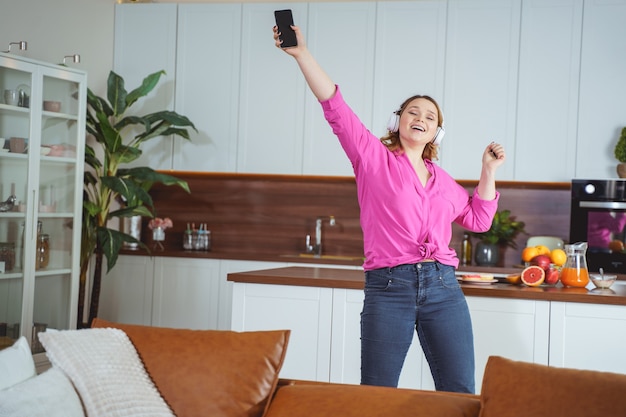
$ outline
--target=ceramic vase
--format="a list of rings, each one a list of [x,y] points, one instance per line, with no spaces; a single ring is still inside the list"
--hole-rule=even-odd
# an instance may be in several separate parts
[[[619,163],[617,166],[617,171],[619,178],[626,178],[626,163]]]
[[[474,251],[474,260],[476,265],[483,266],[496,266],[499,260],[499,255],[500,249],[498,245],[479,241],[476,245]]]
[[[162,243],[165,239],[165,231],[162,227],[158,227],[153,229],[152,237],[154,242],[154,249],[163,251],[164,247]]]

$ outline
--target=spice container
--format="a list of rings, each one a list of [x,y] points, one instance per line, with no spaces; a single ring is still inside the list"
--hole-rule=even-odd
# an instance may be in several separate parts
[[[37,246],[36,269],[46,268],[48,266],[50,257],[49,236],[48,234],[40,234],[38,237]]]
[[[0,242],[0,262],[4,262],[4,270],[8,272],[13,270],[15,266],[15,262],[16,258],[15,253],[15,242]]]

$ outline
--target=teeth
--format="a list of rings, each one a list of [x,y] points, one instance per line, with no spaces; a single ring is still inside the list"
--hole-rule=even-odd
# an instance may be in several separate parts
[[[412,129],[418,130],[423,132],[426,130],[420,126],[413,126]]]

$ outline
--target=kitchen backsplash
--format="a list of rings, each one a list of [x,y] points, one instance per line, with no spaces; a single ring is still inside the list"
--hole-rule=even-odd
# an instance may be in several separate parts
[[[177,187],[155,186],[151,192],[158,216],[171,218],[174,225],[165,241],[166,249],[181,249],[185,230],[188,224],[205,224],[212,234],[212,251],[231,255],[252,256],[294,254],[305,251],[305,238],[307,234],[314,236],[316,217],[333,215],[336,220],[336,227],[324,227],[324,254],[353,256],[362,254],[362,233],[360,228],[356,186],[353,177],[337,177],[206,173],[166,171],[188,182],[191,190],[190,195]],[[509,209],[517,219],[525,222],[528,235],[522,235],[517,238],[518,250],[509,248],[504,252],[505,266],[517,264],[528,237],[532,235],[547,235],[559,237],[567,241],[569,236],[570,183],[498,182],[497,187],[501,194],[499,209]],[[455,225],[451,245],[457,252],[460,248],[463,230]],[[476,185],[476,181],[458,181],[471,192]],[[143,240],[149,240],[147,230],[144,226]]]

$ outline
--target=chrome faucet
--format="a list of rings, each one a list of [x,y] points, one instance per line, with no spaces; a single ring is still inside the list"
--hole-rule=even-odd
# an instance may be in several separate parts
[[[307,235],[306,240],[306,247],[307,253],[313,253],[317,257],[322,256],[322,226],[324,218],[329,220],[329,226],[335,226],[336,222],[334,216],[329,216],[327,217],[319,217],[316,219],[315,238],[315,244],[311,244],[310,239],[310,235]]]

